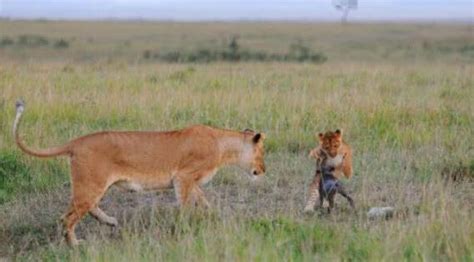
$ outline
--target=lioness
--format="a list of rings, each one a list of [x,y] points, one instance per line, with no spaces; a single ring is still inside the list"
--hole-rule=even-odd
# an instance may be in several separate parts
[[[352,178],[352,151],[350,146],[342,140],[343,131],[339,129],[334,132],[329,131],[324,134],[320,133],[316,135],[316,139],[319,140],[319,145],[310,152],[309,156],[313,158],[317,161],[321,161],[323,156],[327,157],[326,163],[336,169],[334,171],[336,178],[340,177],[341,173],[347,178]],[[312,182],[309,187],[309,196],[304,211],[306,212],[310,212],[314,211],[314,207],[319,197],[319,189],[321,178],[321,174],[316,171],[315,175]]]
[[[28,148],[19,137],[18,128],[24,109],[24,103],[20,100],[16,105],[16,116],[13,127],[13,132],[16,143],[21,150],[28,154],[38,157],[50,157],[64,155],[70,156],[72,193],[69,209],[62,217],[67,242],[71,245],[77,245],[77,241],[74,230],[77,223],[87,212],[100,221],[111,226],[117,226],[117,220],[105,214],[97,205],[106,191],[112,184],[135,191],[174,188],[179,205],[189,205],[193,200],[208,207],[208,203],[200,187],[210,180],[222,165],[236,165],[242,167],[253,178],[263,175],[265,171],[263,142],[265,138],[264,134],[246,130],[242,132],[218,129],[201,125],[192,126],[181,130],[165,132],[102,132],[86,135],[75,139],[63,145],[46,149],[36,150]]]

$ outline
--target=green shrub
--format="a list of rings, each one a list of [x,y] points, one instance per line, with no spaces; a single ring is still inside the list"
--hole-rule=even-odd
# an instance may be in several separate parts
[[[146,50],[142,53],[144,54],[142,55],[144,59],[150,59],[152,55],[152,52],[150,50]]]
[[[0,47],[2,47],[12,45],[14,44],[14,40],[8,37],[3,37],[0,41]]]
[[[31,179],[29,167],[22,161],[20,156],[17,153],[5,151],[6,152],[0,152],[0,203],[5,202],[16,189],[31,182]]]
[[[21,35],[18,37],[17,44],[20,46],[30,47],[34,47],[45,46],[49,44],[49,41],[45,37],[37,35]]]
[[[291,45],[287,54],[281,54],[267,53],[263,51],[242,50],[237,40],[237,37],[232,37],[226,48],[220,49],[210,49],[202,48],[195,51],[187,52],[177,50],[165,53],[152,54],[150,50],[145,50],[142,55],[144,59],[156,58],[156,59],[171,63],[207,63],[219,61],[231,62],[248,61],[269,61],[292,62],[299,62],[322,63],[326,61],[327,57],[323,54],[318,52],[314,52],[308,47],[301,42],[296,43]]]
[[[61,39],[57,40],[54,44],[54,47],[59,49],[68,48],[69,46],[69,42],[63,39]]]

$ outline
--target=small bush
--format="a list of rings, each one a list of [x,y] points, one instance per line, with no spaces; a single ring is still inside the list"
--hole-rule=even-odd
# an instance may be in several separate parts
[[[221,49],[208,49],[202,48],[191,52],[177,51],[173,51],[166,53],[162,53],[152,54],[150,50],[145,50],[143,53],[143,59],[149,59],[152,57],[166,62],[175,63],[206,63],[218,61],[234,62],[245,61],[264,61],[301,62],[322,63],[326,61],[327,57],[323,54],[318,52],[314,52],[308,47],[299,42],[291,45],[288,54],[269,54],[263,51],[241,50],[237,37],[233,37],[225,48]]]
[[[142,55],[144,59],[150,59],[152,55],[152,52],[150,50],[146,50],[142,53],[144,54]]]
[[[163,60],[169,62],[185,62],[181,60],[183,60],[183,56],[181,52],[179,51],[171,51],[173,52],[166,53],[162,55],[154,56],[157,57],[161,60]]]
[[[20,46],[30,47],[34,47],[45,46],[49,44],[49,42],[46,37],[35,35],[21,35],[18,37],[17,44]]]
[[[12,45],[14,44],[14,40],[8,37],[3,37],[0,41],[0,47],[2,47]]]
[[[284,59],[290,61],[307,62],[311,62],[318,63],[325,62],[328,58],[321,53],[315,53],[311,51],[309,47],[305,46],[302,42],[299,41],[291,45],[290,48],[288,55]]]
[[[69,42],[63,39],[61,39],[57,40],[54,44],[54,47],[58,49],[62,49],[70,47],[69,46]]]
[[[73,66],[71,65],[66,65],[62,68],[62,72],[67,73],[74,73],[75,70]]]
[[[469,44],[465,45],[459,49],[461,53],[462,52],[467,52],[474,51],[474,44]]]
[[[459,52],[464,55],[469,55],[474,56],[474,44],[468,44],[466,45],[465,45],[460,48],[459,47]]]

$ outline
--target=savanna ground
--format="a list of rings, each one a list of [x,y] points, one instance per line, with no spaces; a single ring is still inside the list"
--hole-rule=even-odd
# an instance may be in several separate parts
[[[287,23],[202,23],[84,22],[24,22],[0,21],[0,32],[0,62],[0,258],[27,260],[112,260],[127,261],[154,260],[220,261],[224,260],[291,261],[340,260],[369,261],[432,260],[469,261],[474,260],[474,139],[474,38],[472,25],[454,24],[364,24],[354,25]],[[115,231],[87,216],[77,227],[78,236],[87,240],[76,249],[68,249],[61,234],[59,218],[66,208],[69,200],[68,162],[65,158],[42,160],[24,155],[15,147],[11,133],[15,99],[23,97],[27,105],[21,132],[28,144],[35,147],[57,145],[75,137],[99,130],[163,130],[176,129],[199,123],[239,130],[249,128],[267,133],[266,148],[267,175],[263,180],[252,184],[239,169],[223,168],[205,190],[212,205],[211,210],[177,211],[173,192],[129,193],[112,188],[100,204],[108,214],[118,217],[120,227]],[[339,196],[334,214],[302,214],[307,190],[315,165],[306,155],[316,144],[314,133],[343,127],[346,141],[354,148],[354,178],[342,181],[356,200],[356,212],[351,212],[346,201]],[[296,41],[326,55],[328,60],[322,64],[273,62],[188,64],[171,64],[144,57],[147,50],[154,52],[195,49],[199,47],[216,48],[227,44],[231,36],[237,36],[241,48],[279,53],[284,52]],[[390,220],[368,220],[366,213],[372,206],[394,206],[398,213]]]

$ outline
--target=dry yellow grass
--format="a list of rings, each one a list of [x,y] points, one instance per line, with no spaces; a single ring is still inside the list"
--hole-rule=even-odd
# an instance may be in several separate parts
[[[54,59],[44,57],[50,50],[26,50],[24,54],[39,60],[23,60],[20,50],[2,49],[0,71],[0,183],[0,255],[31,259],[112,260],[294,260],[298,261],[331,260],[438,260],[471,261],[474,255],[473,189],[472,178],[474,166],[473,134],[474,126],[472,59],[469,53],[434,53],[432,58],[419,49],[384,59],[377,51],[364,61],[364,54],[350,48],[351,63],[336,55],[343,47],[333,46],[333,40],[324,51],[329,54],[330,60],[323,65],[268,63],[167,64],[132,62],[126,57],[142,48],[131,49],[115,59],[104,61],[108,56],[99,44],[88,49],[73,45]],[[57,228],[57,220],[68,203],[67,163],[63,160],[39,160],[22,155],[14,146],[10,132],[14,114],[14,101],[22,96],[28,102],[21,131],[28,144],[39,147],[59,144],[77,136],[105,129],[134,130],[168,130],[199,123],[234,129],[252,128],[266,132],[268,174],[263,182],[252,184],[236,169],[221,170],[206,191],[214,207],[208,212],[176,212],[172,192],[138,195],[112,190],[101,204],[107,212],[118,217],[122,226],[116,233],[88,218],[79,227],[79,235],[88,241],[76,251],[66,247]],[[340,197],[334,216],[304,216],[302,212],[306,190],[314,168],[306,153],[315,145],[314,132],[344,127],[347,140],[355,150],[353,180],[344,182],[356,201],[357,211],[352,214]],[[244,44],[253,33],[262,39],[262,48],[281,49],[271,36],[287,37],[287,42],[311,27],[314,31],[337,39],[337,30],[347,30],[349,40],[356,34],[367,44],[372,39],[399,39],[403,43],[412,42],[413,34],[427,36],[438,44],[446,39],[463,39],[458,45],[469,44],[465,26],[428,25],[363,25],[345,28],[334,25],[238,24],[210,25],[178,24],[167,36],[205,32],[213,37],[221,31],[240,30]],[[117,28],[124,26],[131,32],[138,28],[169,30],[169,24],[94,24],[94,30],[86,31],[87,24],[76,23],[44,24],[25,23],[16,33],[39,32],[50,37],[73,37],[84,39],[95,33],[98,39],[110,39],[109,46],[124,40]],[[399,214],[390,221],[369,221],[365,214],[369,207],[393,205]],[[100,59],[78,63],[76,53],[88,56],[98,51]],[[467,177],[461,182],[446,182],[444,178],[452,174]],[[410,52],[420,55],[417,60],[409,56]]]

